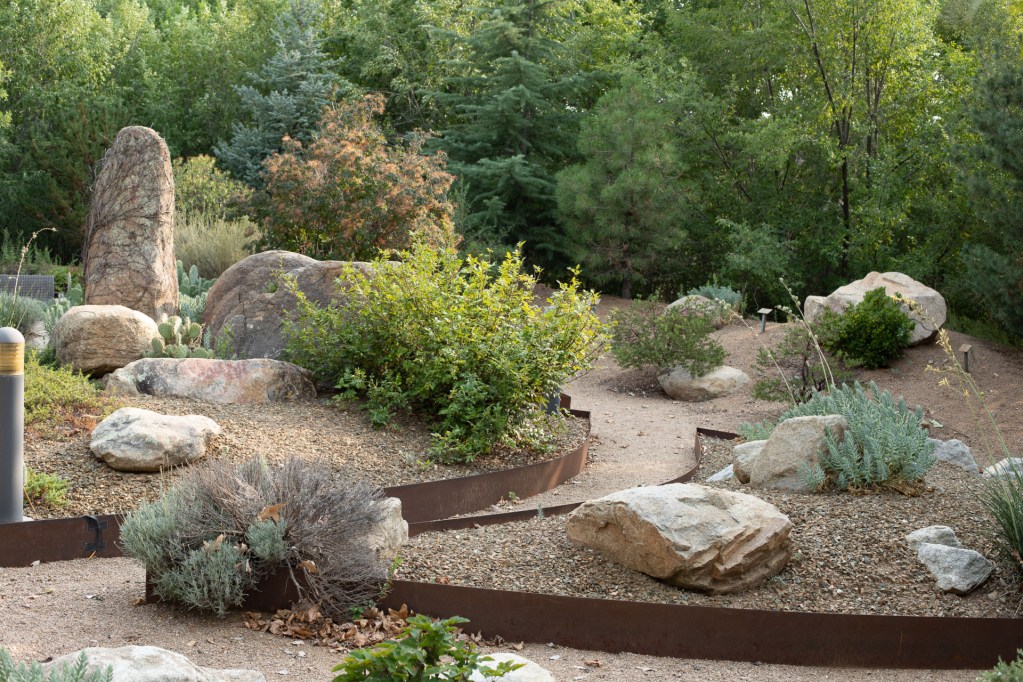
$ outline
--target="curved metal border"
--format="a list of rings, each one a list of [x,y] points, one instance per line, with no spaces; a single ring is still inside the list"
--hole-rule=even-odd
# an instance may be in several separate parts
[[[1023,640],[1023,619],[883,616],[749,610],[603,600],[394,580],[381,606],[398,607],[404,602],[420,612],[444,616],[455,614],[471,619],[472,629],[510,641],[551,642],[580,649],[613,652],[627,651],[650,655],[802,665],[891,668],[990,668],[1000,658],[1011,660]],[[25,566],[32,562],[122,555],[116,541],[120,517],[109,515],[0,525],[0,566]],[[501,472],[466,479],[458,479],[390,489],[404,493],[421,520],[410,523],[410,534],[504,523],[536,517],[536,510],[432,521],[424,519],[451,507],[436,496],[478,500],[483,509],[511,490],[526,492],[531,481],[565,481],[572,468],[566,464],[541,473],[532,471],[516,482]],[[669,483],[687,481],[697,472],[702,454],[701,435],[731,439],[735,434],[698,428],[694,448],[697,465]],[[286,602],[286,591],[270,582],[256,595],[267,611]],[[544,508],[544,515],[568,514],[577,504]],[[585,446],[564,458],[581,457],[580,471],[586,460]],[[454,483],[472,481],[466,494]]]

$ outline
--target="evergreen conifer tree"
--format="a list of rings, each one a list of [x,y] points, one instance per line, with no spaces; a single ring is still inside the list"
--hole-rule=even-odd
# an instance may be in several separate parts
[[[283,14],[273,38],[278,48],[258,73],[250,74],[251,85],[236,86],[242,107],[248,114],[249,122],[233,124],[231,141],[219,143],[214,150],[217,158],[235,177],[253,186],[261,186],[262,161],[271,154],[281,150],[281,140],[286,135],[305,143],[309,142],[325,107],[336,91],[344,92],[351,87],[336,74],[337,62],[325,54],[319,25],[317,0],[293,0],[288,11]]]
[[[456,71],[465,74],[449,80],[447,93],[436,93],[441,103],[452,107],[456,122],[442,132],[438,145],[449,154],[448,169],[458,177],[465,198],[463,228],[470,242],[508,245],[525,240],[527,254],[546,262],[561,248],[555,231],[556,203],[554,172],[573,159],[579,112],[572,105],[586,74],[561,75],[571,73],[557,44],[543,36],[542,27],[556,20],[548,11],[553,2],[542,0],[503,0],[492,6],[477,9],[480,25],[465,40],[465,60]]]

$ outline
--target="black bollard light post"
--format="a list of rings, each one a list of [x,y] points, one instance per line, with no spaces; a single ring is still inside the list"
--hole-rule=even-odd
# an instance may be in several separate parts
[[[24,430],[24,337],[17,329],[6,327],[0,329],[0,523],[21,522],[24,518],[23,492],[24,478],[23,434]]]

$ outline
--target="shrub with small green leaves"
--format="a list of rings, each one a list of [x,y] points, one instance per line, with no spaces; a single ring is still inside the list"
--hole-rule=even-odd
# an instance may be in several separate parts
[[[1000,659],[996,666],[990,671],[982,673],[976,680],[976,682],[1023,682],[1023,649],[1017,649],[1017,658],[1013,661],[1007,663]]]
[[[469,256],[463,261],[455,251],[417,242],[410,251],[398,252],[399,263],[377,258],[366,272],[348,263],[338,278],[343,294],[337,303],[325,308],[308,301],[291,281],[284,280],[298,300],[299,320],[285,326],[286,358],[311,370],[318,380],[336,385],[344,398],[366,397],[374,424],[386,424],[397,410],[419,410],[434,427],[433,455],[440,461],[471,461],[499,443],[522,443],[529,425],[542,422],[548,398],[576,373],[589,367],[603,338],[603,327],[592,311],[597,295],[583,291],[575,277],[559,286],[542,307],[533,304],[534,277],[524,274],[521,253],[511,253],[500,264]]]
[[[69,367],[54,367],[41,364],[39,354],[29,351],[25,358],[24,403],[25,424],[46,436],[55,436],[64,428],[79,421],[90,421],[103,418],[119,407],[118,402],[102,395],[87,377]]]
[[[843,359],[857,363],[868,369],[884,367],[900,357],[908,343],[915,324],[900,307],[899,303],[888,295],[882,286],[866,293],[862,302],[849,307],[841,316],[825,313],[821,322],[822,329],[820,339],[825,348]]]
[[[476,671],[489,678],[500,677],[524,665],[504,661],[494,667],[487,666],[488,657],[479,656],[474,644],[457,640],[457,625],[469,621],[457,616],[435,622],[427,616],[416,615],[409,618],[400,640],[383,642],[370,649],[355,649],[332,670],[341,673],[333,678],[333,682],[426,682],[430,680],[445,680],[449,682],[467,682]]]
[[[56,507],[63,506],[66,502],[66,496],[68,488],[68,481],[59,476],[37,471],[26,467],[26,476],[23,489],[24,502],[31,507],[41,504],[50,507]]]
[[[701,376],[723,363],[726,355],[720,343],[709,336],[715,329],[707,316],[689,313],[673,308],[662,309],[654,300],[637,300],[628,307],[613,311],[610,317],[612,328],[611,352],[623,367],[630,368],[653,367],[660,371],[682,366],[693,376]]]
[[[819,348],[814,338],[815,328],[809,328],[798,321],[789,324],[781,340],[771,349],[760,347],[754,367],[765,374],[753,384],[752,395],[760,400],[788,401],[794,403],[805,402],[813,397],[814,393],[825,390],[830,383],[841,383],[851,378],[849,372],[840,368],[838,360]]]
[[[113,668],[109,666],[105,669],[99,669],[89,670],[89,663],[84,651],[73,665],[64,664],[60,666],[51,666],[49,671],[45,671],[39,663],[34,662],[29,665],[22,663],[15,663],[5,649],[0,648],[0,682],[112,682],[113,676]]]
[[[817,393],[810,401],[795,406],[780,417],[778,423],[790,418],[813,415],[843,415],[848,424],[844,437],[838,441],[829,431],[825,436],[825,449],[820,455],[819,464],[808,467],[801,473],[809,487],[821,488],[833,485],[840,490],[879,487],[895,487],[920,480],[935,463],[934,447],[921,427],[922,408],[909,409],[903,399],[895,400],[889,391],[881,391],[873,381],[868,385],[869,393],[858,383],[834,387],[827,393]]]

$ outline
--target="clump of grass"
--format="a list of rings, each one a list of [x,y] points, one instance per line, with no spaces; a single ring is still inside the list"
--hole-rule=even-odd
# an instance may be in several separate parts
[[[59,476],[43,472],[38,472],[30,468],[26,468],[26,475],[24,485],[24,501],[31,509],[40,504],[51,508],[63,506],[66,502],[66,496],[68,489],[68,481]]]
[[[175,213],[174,245],[176,258],[180,260],[187,272],[194,264],[202,278],[216,278],[232,265],[253,253],[253,245],[259,237],[256,225],[246,217],[230,219],[197,210],[189,211],[182,210]]]
[[[26,427],[42,436],[55,438],[76,433],[83,429],[91,429],[96,422],[113,412],[119,405],[116,401],[101,394],[88,378],[68,367],[57,367],[42,365],[37,354],[30,351],[25,357],[25,381],[24,406]]]
[[[10,293],[0,293],[0,327],[13,327],[26,336],[31,327],[44,319],[46,312],[46,307],[41,301]]]

